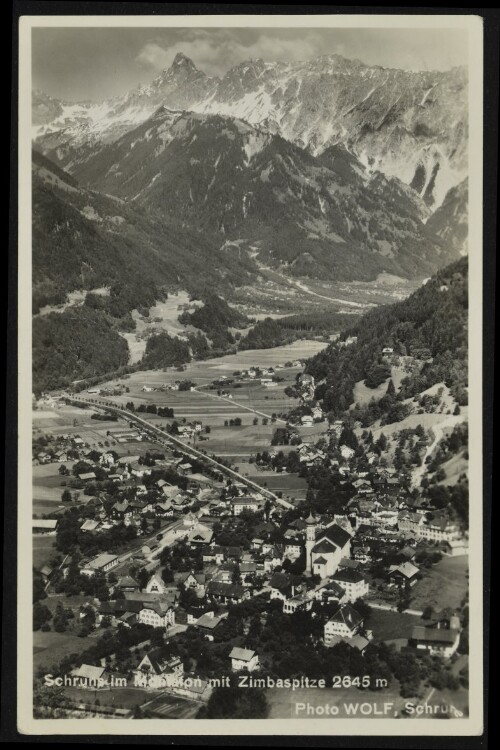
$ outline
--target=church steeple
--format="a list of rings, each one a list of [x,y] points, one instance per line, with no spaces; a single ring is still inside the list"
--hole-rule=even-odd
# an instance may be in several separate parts
[[[309,516],[304,520],[307,525],[306,530],[306,570],[305,572],[309,574],[312,573],[312,550],[315,544],[316,536],[316,530],[318,519],[313,516],[312,512],[311,510]]]

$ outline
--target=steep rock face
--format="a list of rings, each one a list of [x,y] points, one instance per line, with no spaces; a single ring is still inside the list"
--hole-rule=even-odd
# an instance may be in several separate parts
[[[413,190],[396,179],[387,179],[381,172],[369,172],[343,145],[332,146],[317,157],[276,135],[234,118],[172,111],[162,107],[147,121],[115,142],[106,146],[77,168],[75,173],[81,182],[106,194],[111,194],[153,213],[174,219],[191,228],[196,228],[221,241],[245,238],[247,247],[258,248],[261,259],[294,274],[341,279],[374,278],[382,271],[409,276],[425,275],[442,261],[439,257],[441,245],[434,240],[424,223],[431,212]]]
[[[371,171],[378,170],[389,176],[395,176],[411,186],[433,208],[440,205],[448,191],[466,177],[467,131],[467,75],[462,67],[443,72],[414,72],[373,67],[335,55],[299,63],[269,63],[259,60],[242,63],[232,69],[221,79],[208,77],[183,55],[177,55],[171,67],[163,72],[148,86],[142,86],[123,96],[100,103],[69,104],[45,97],[39,92],[33,97],[35,134],[40,150],[71,170],[74,157],[72,149],[81,149],[88,142],[109,143],[148,118],[160,106],[235,117],[280,135],[316,155],[332,145],[343,144]],[[71,138],[73,147],[56,151]],[[77,161],[87,157],[84,151]]]
[[[451,256],[466,255],[468,251],[468,180],[464,181],[449,190],[442,204],[429,219],[427,223],[427,228],[430,233],[442,241],[444,252]]]

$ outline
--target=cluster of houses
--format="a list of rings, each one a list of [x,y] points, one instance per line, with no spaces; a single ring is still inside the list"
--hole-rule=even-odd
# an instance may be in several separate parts
[[[57,453],[47,449],[34,459],[41,463],[50,460],[66,461],[70,449],[89,461],[90,469],[77,476],[85,485],[103,474],[119,486],[111,499],[104,490],[96,489],[91,515],[83,517],[79,531],[95,536],[118,525],[135,526],[139,535],[152,535],[134,555],[118,555],[106,550],[78,562],[82,576],[105,576],[110,594],[109,600],[88,602],[81,614],[93,607],[97,624],[129,628],[139,623],[162,629],[169,638],[191,626],[207,641],[214,641],[226,626],[228,608],[263,594],[282,603],[284,613],[309,612],[318,605],[328,605],[328,617],[324,623],[323,644],[329,648],[343,642],[362,653],[373,637],[355,603],[372,597],[375,583],[380,594],[380,574],[375,582],[371,569],[373,563],[382,562],[382,584],[388,592],[412,588],[422,576],[417,552],[429,546],[450,555],[464,554],[468,545],[457,523],[444,511],[433,508],[430,500],[409,494],[409,473],[378,465],[374,452],[365,454],[368,470],[357,470],[353,449],[344,445],[334,459],[323,443],[316,446],[305,440],[295,447],[301,464],[330,466],[338,471],[344,483],[355,490],[341,513],[302,516],[283,524],[284,510],[277,505],[270,507],[264,495],[236,481],[227,485],[195,472],[189,458],[174,452],[147,458],[139,455],[118,457],[111,449],[90,457],[82,438],[67,435],[57,442]],[[139,658],[134,673],[134,685],[149,688],[161,688],[194,700],[204,700],[211,694],[211,682],[184,670],[182,661],[158,648]],[[415,628],[406,646],[413,651],[448,658],[456,652],[460,638],[460,622],[454,612],[449,617]],[[214,524],[249,513],[261,513],[252,539],[243,546],[219,544]],[[160,547],[168,543],[170,547],[182,539],[192,551],[197,564],[187,571],[171,570],[164,580],[159,560]],[[231,647],[227,664],[233,672],[260,670],[261,655],[240,645]],[[303,403],[314,400],[315,378],[303,373],[296,380]],[[81,664],[74,677],[104,679],[108,667],[104,663],[101,668]],[[33,533],[57,533],[57,519],[33,519]],[[272,383],[276,369],[249,369],[240,376]],[[118,428],[109,434],[116,443],[141,437],[137,428]],[[325,418],[320,406],[315,403],[301,418],[303,427]],[[202,431],[201,421],[179,426],[182,437]],[[173,472],[184,480],[176,484],[151,474],[161,469],[170,480]],[[328,432],[339,438],[344,428],[340,419],[329,426]],[[148,572],[146,583],[136,581],[138,568]],[[398,562],[383,566],[388,551]]]

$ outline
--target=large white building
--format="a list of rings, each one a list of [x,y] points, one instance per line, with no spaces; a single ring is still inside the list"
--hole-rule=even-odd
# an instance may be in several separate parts
[[[318,520],[311,515],[306,520],[306,572],[319,575],[323,579],[335,574],[340,564],[341,558],[350,557],[350,547],[351,535],[345,529],[334,523],[324,529],[317,530]]]
[[[175,613],[173,608],[170,603],[159,601],[145,604],[139,613],[138,622],[155,627],[167,627],[175,625]]]
[[[347,602],[353,602],[362,597],[366,596],[369,591],[369,585],[365,578],[359,571],[348,568],[344,569],[338,570],[334,575],[332,580],[338,584],[345,592]]]

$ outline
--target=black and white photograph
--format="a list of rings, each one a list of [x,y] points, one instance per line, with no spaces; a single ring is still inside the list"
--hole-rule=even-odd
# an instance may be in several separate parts
[[[19,725],[26,734],[344,734],[479,735],[482,730],[482,454],[481,450],[482,266],[482,19],[472,16],[416,16],[23,17],[20,43],[19,260],[20,337],[19,362],[19,641]]]

